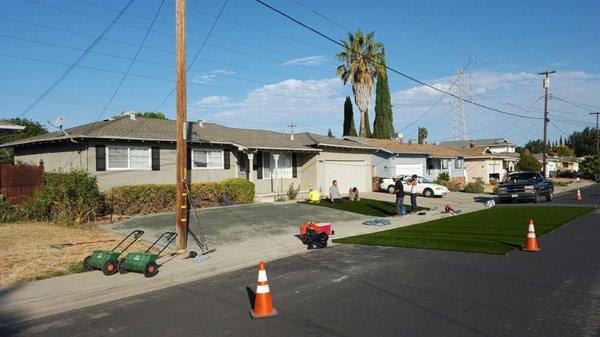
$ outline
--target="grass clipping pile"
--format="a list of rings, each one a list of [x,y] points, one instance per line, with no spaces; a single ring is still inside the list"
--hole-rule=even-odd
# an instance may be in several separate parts
[[[93,228],[73,228],[45,223],[17,223],[15,224],[0,224],[0,281],[1,286],[36,280],[79,272],[83,272],[82,263],[83,259],[95,249],[112,249],[122,238],[114,234]],[[83,244],[66,247],[62,249],[51,248],[52,244],[74,243],[85,241],[110,240],[111,238],[117,241],[111,242]],[[147,249],[146,245],[141,242],[137,242],[129,249],[133,251]]]

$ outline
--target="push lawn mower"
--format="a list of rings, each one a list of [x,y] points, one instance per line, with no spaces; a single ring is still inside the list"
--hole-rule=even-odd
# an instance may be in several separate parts
[[[85,271],[89,271],[97,269],[102,270],[105,276],[112,275],[117,272],[118,258],[124,252],[144,234],[144,231],[140,230],[134,230],[111,250],[97,250],[93,251],[92,255],[86,257],[83,262],[83,267]],[[116,251],[123,243],[131,237],[134,238],[120,252]]]
[[[130,271],[143,273],[145,277],[154,277],[158,272],[158,265],[156,261],[161,253],[174,241],[178,234],[174,232],[165,232],[145,251],[128,253],[126,257],[119,260],[118,265],[118,269],[119,273],[124,274]],[[157,254],[149,252],[157,243],[163,239],[167,242]]]

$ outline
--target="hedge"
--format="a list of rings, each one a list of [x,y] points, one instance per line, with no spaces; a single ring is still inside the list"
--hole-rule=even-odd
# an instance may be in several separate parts
[[[148,214],[166,212],[172,212],[175,206],[176,188],[175,184],[145,184],[141,185],[119,186],[105,192],[105,198],[108,205],[108,211],[118,215],[129,215]],[[199,183],[191,184],[191,200],[195,208],[202,208],[236,204],[247,204],[253,202],[255,194],[255,187],[253,183],[243,179],[237,178],[233,178],[221,182]]]

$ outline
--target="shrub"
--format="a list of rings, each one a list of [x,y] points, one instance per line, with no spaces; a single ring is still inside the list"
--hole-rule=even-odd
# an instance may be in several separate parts
[[[438,184],[444,185],[444,183],[446,183],[450,181],[450,176],[448,172],[443,172],[438,175],[434,182]]]
[[[93,220],[102,215],[105,209],[104,197],[99,190],[96,178],[85,171],[81,170],[73,170],[67,173],[61,172],[49,172],[44,174],[44,182],[41,187],[37,190],[32,200],[17,208],[17,218],[20,220],[32,220],[47,221],[69,225],[88,222]]]
[[[473,182],[466,184],[463,191],[467,193],[482,193],[484,192],[484,188],[483,181],[481,178],[477,178],[475,182]]]
[[[535,172],[539,172],[542,168],[542,163],[539,162],[534,156],[527,154],[523,153],[525,154],[522,154],[519,161],[516,166],[516,170]]]
[[[443,185],[447,187],[450,191],[459,191],[463,190],[464,186],[464,184],[462,181],[454,179],[451,180],[442,184]]]
[[[175,184],[145,184],[143,185],[136,185],[115,187],[105,193],[109,209],[113,214],[126,215],[148,214],[164,212],[172,212],[175,206],[176,188]],[[190,198],[194,207],[198,208],[215,207],[224,205],[253,203],[255,192],[255,187],[253,183],[243,179],[237,178],[233,179],[228,179],[218,183],[213,182],[192,184],[190,188],[191,192]]]
[[[288,200],[294,200],[296,199],[300,189],[300,186],[296,187],[295,188],[293,183],[291,184],[290,184],[288,188],[287,195]]]

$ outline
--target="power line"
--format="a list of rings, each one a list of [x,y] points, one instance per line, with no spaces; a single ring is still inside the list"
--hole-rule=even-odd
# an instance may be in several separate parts
[[[102,117],[107,108],[109,107],[113,100],[116,95],[122,86],[126,78],[134,64],[142,48],[148,37],[151,30],[154,25],[159,14],[164,4],[164,0],[162,0],[154,16],[153,20],[149,26],[136,52],[128,66],[119,83],[115,89],[111,96],[101,111],[97,119],[98,122]]]
[[[381,63],[373,59],[369,59],[373,62],[379,65],[385,66],[386,69],[401,76],[434,90],[461,100],[465,102],[485,109],[512,116],[531,119],[543,119],[541,118],[516,114],[498,109],[470,100],[462,98],[456,95],[438,88],[413,77]],[[259,3],[273,11],[281,15],[324,38],[341,47],[346,48],[343,44],[337,41],[325,34],[311,27],[283,12],[260,0],[255,0]],[[367,57],[354,49],[353,52],[364,57]]]
[[[292,0],[296,3],[302,7],[308,10],[327,21],[340,28],[346,32],[351,32],[352,30],[333,20],[328,17],[309,7],[298,0]]]
[[[38,104],[59,84],[67,77],[70,73],[85,57],[89,52],[91,50],[95,47],[114,25],[128,8],[132,5],[135,0],[130,0],[127,4],[111,22],[105,29],[94,41],[63,73],[57,80],[53,83],[35,100],[17,117],[22,118],[26,114]]]
[[[552,98],[563,102],[577,107],[584,110],[588,111],[591,109],[589,108],[596,109],[600,109],[600,107],[584,103],[580,103],[574,102],[564,99],[561,98],[554,95],[553,94]]]

